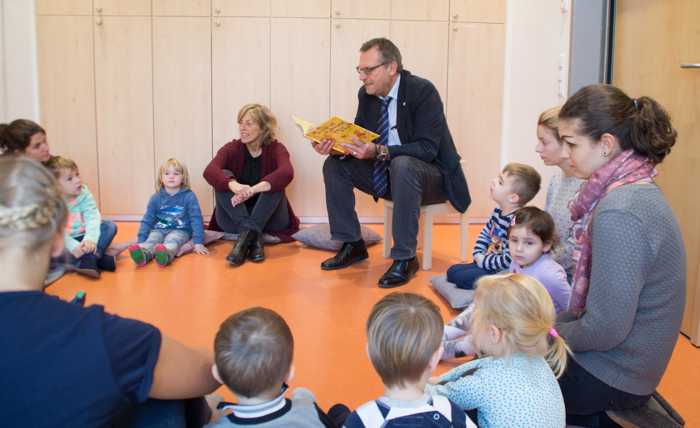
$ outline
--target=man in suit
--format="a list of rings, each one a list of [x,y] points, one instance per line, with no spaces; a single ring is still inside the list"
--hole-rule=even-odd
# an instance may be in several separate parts
[[[344,268],[368,257],[355,208],[354,187],[375,197],[393,200],[393,235],[394,245],[391,251],[392,264],[379,280],[379,288],[390,288],[405,284],[417,272],[419,265],[416,255],[418,224],[421,205],[440,203],[448,199],[457,210],[464,212],[470,203],[470,197],[458,155],[448,128],[440,96],[432,83],[403,70],[400,51],[392,42],[384,37],[365,41],[360,50],[359,64],[356,69],[363,85],[358,92],[358,106],[355,123],[380,135],[374,143],[364,144],[358,141],[345,145],[350,155],[340,156],[331,154],[332,140],[314,144],[315,151],[328,156],[324,164],[323,171],[332,238],[344,242],[338,253],[321,264],[321,269],[330,270]]]

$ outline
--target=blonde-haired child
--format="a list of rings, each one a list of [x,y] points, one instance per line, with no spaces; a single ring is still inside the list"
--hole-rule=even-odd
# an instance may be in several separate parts
[[[188,170],[184,164],[174,158],[169,158],[159,169],[156,181],[156,192],[150,199],[138,232],[138,244],[130,245],[129,252],[132,259],[138,266],[143,266],[154,258],[160,266],[165,266],[171,263],[182,245],[192,239],[194,244],[194,251],[198,254],[208,254],[208,250],[204,245],[204,233],[203,222],[200,208],[196,195],[190,189]]]
[[[566,366],[568,348],[554,328],[555,310],[548,292],[536,279],[524,274],[511,273],[481,277],[477,282],[472,319],[472,335],[475,347],[483,358],[468,362],[448,372],[426,387],[427,392],[444,395],[464,409],[477,411],[479,427],[530,426],[560,428],[566,425],[564,401],[556,379],[562,374]]]
[[[46,163],[46,167],[52,171],[67,202],[68,216],[64,238],[64,244],[68,253],[67,257],[70,264],[74,266],[75,270],[79,273],[92,278],[98,278],[101,271],[114,271],[116,267],[115,258],[105,253],[117,232],[117,227],[112,221],[102,219],[94,198],[81,178],[78,166],[73,160],[59,156],[54,156]]]

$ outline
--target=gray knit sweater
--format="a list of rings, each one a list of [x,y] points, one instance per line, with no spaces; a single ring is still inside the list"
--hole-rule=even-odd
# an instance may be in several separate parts
[[[572,224],[571,215],[569,208],[569,203],[574,197],[585,180],[575,177],[566,177],[561,172],[552,176],[548,189],[546,197],[545,209],[553,218],[559,242],[552,252],[553,259],[562,266],[565,270],[569,279],[573,276],[573,272],[575,265],[572,259],[572,255],[574,244],[571,234],[571,228]]]
[[[570,346],[578,363],[597,378],[612,387],[632,394],[643,395],[652,393],[658,384],[666,368],[678,337],[685,303],[686,271],[686,258],[681,234],[675,217],[657,186],[652,183],[620,186],[603,198],[595,210],[592,225],[592,269],[585,313],[578,319],[572,320],[569,313],[560,314],[557,329]]]

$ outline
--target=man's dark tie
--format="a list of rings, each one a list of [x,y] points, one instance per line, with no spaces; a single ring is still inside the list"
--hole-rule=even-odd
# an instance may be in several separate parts
[[[386,193],[388,185],[388,170],[389,162],[385,161],[375,160],[373,171],[373,187],[376,196],[382,196]],[[387,96],[382,102],[381,110],[379,120],[378,132],[380,136],[375,144],[387,146],[390,128],[388,108],[392,98]]]

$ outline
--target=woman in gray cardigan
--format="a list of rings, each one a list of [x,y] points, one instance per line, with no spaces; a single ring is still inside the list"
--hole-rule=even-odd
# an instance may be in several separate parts
[[[581,89],[569,99],[560,111],[559,132],[577,175],[589,179],[570,206],[575,242],[574,259],[576,263],[569,311],[560,315],[556,328],[572,349],[573,357],[560,383],[566,404],[568,423],[586,426],[609,426],[604,411],[634,408],[644,404],[658,385],[669,361],[678,337],[685,302],[686,258],[681,234],[676,220],[662,193],[654,182],[655,168],[669,154],[677,135],[665,110],[653,99],[646,97],[632,99],[616,87],[608,85],[591,85]]]

